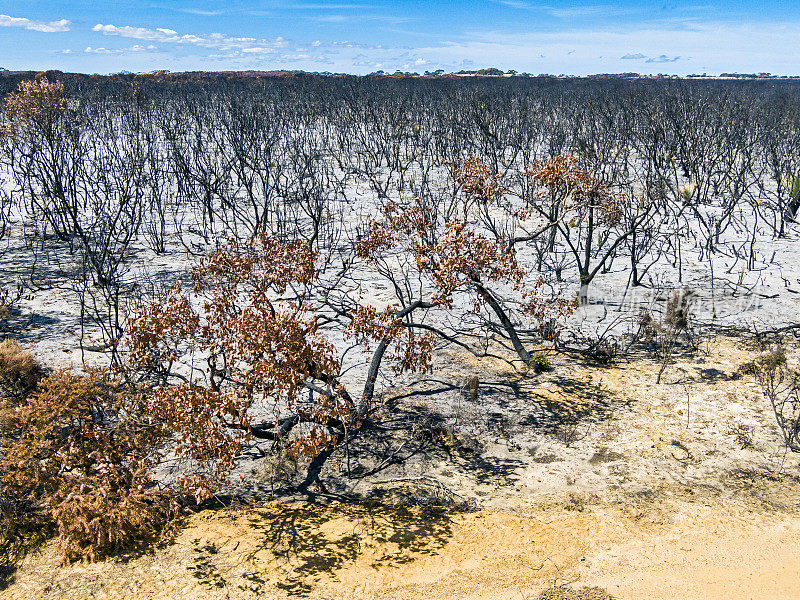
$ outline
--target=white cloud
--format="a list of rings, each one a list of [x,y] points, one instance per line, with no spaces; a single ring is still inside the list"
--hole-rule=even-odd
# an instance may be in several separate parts
[[[276,49],[268,47],[253,47],[251,48],[245,48],[241,50],[241,52],[251,54],[259,54],[274,53]]]
[[[497,3],[508,6],[514,8],[528,10],[536,8],[530,3],[518,0],[496,0]]]
[[[63,19],[56,21],[47,22],[18,17],[12,17],[8,15],[0,15],[0,26],[7,27],[16,27],[34,31],[50,33],[55,32],[62,32],[69,31],[71,23],[69,20]]]
[[[747,23],[708,22],[674,24],[652,23],[634,26],[584,28],[518,33],[495,31],[473,31],[462,37],[438,44],[414,48],[415,53],[427,59],[430,65],[450,65],[464,59],[473,60],[477,65],[555,73],[586,74],[602,72],[623,72],[630,69],[630,58],[621,58],[630,53],[630,48],[637,48],[643,62],[650,60],[650,65],[673,62],[676,74],[687,74],[699,69],[710,72],[750,72],[795,73],[797,69],[795,57],[800,54],[800,37],[796,34],[798,23]],[[542,62],[532,60],[542,54],[548,58]]]
[[[535,11],[547,14],[560,19],[571,19],[588,17],[611,16],[616,16],[635,13],[642,9],[630,8],[626,8],[610,5],[592,5],[559,7],[535,4],[522,0],[493,0],[495,3],[521,10]]]
[[[201,16],[219,16],[226,13],[222,10],[207,10],[188,8],[177,8],[173,9],[179,12]]]
[[[354,15],[332,14],[313,17],[314,20],[325,23],[343,23],[376,22],[383,22],[393,24],[406,23],[414,19],[408,17],[401,17],[390,15],[376,15],[362,14]]]
[[[796,72],[795,56],[800,55],[800,37],[796,36],[797,23],[668,22],[661,20],[639,24],[624,23],[519,32],[484,30],[445,33],[435,42],[418,43],[410,47],[369,45],[353,39],[337,41],[303,40],[300,44],[280,38],[265,39],[217,33],[186,33],[167,28],[147,28],[98,24],[93,28],[96,33],[138,40],[144,48],[154,45],[175,55],[169,58],[172,68],[202,69],[206,61],[215,61],[216,68],[300,68],[308,70],[326,70],[357,73],[379,69],[424,70],[493,67],[533,72],[582,74],[639,70],[644,73],[662,69],[680,74],[723,71],[789,73]],[[99,41],[90,54],[111,54],[137,50],[109,50]],[[191,48],[193,52],[177,52],[177,48]],[[144,64],[161,65],[161,59]]]
[[[367,9],[374,8],[374,6],[367,4],[319,4],[305,3],[307,4],[298,3],[294,4],[283,5],[279,7],[284,9],[305,10],[335,10],[358,9]]]
[[[138,27],[97,24],[91,30],[110,36],[116,36],[160,43],[168,43],[186,45],[192,45],[206,48],[224,50],[246,50],[250,49],[279,48],[285,47],[289,44],[281,36],[273,39],[261,39],[246,37],[235,37],[220,33],[200,34],[180,34],[175,30],[164,28],[157,28],[153,29]]]
[[[616,16],[635,13],[638,9],[625,8],[614,6],[609,6],[598,5],[594,6],[577,6],[560,8],[548,7],[540,7],[546,12],[554,17],[564,19],[570,19],[587,17]]]
[[[669,57],[663,54],[656,57],[649,58],[644,62],[649,63],[666,63],[675,62],[679,60],[680,56]]]
[[[131,53],[154,52],[158,51],[157,47],[151,44],[146,46],[136,44],[130,47],[117,49],[110,49],[102,47],[92,48],[94,47],[89,46],[85,48],[84,53],[89,54],[107,54],[122,55]]]

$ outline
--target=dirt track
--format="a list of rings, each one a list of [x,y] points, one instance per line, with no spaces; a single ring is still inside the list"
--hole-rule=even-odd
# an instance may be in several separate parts
[[[129,560],[59,568],[57,555],[50,550],[29,559],[5,597],[17,599],[46,598],[126,598],[193,599],[287,597],[359,599],[489,599],[534,598],[551,585],[601,586],[618,599],[772,599],[794,597],[800,584],[800,555],[796,547],[800,515],[754,509],[753,503],[715,500],[711,498],[649,501],[634,505],[583,504],[579,497],[560,505],[545,505],[523,515],[492,511],[469,512],[416,510],[382,506],[332,506],[322,509],[272,503],[258,509],[205,513],[193,516],[173,544]]]

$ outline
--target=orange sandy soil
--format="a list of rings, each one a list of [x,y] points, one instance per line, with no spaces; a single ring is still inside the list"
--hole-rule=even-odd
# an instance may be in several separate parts
[[[797,597],[800,586],[800,553],[797,548],[800,516],[744,502],[697,498],[649,501],[635,505],[590,504],[591,500],[574,496],[562,505],[544,505],[524,514],[492,511],[418,510],[379,505],[313,507],[272,503],[256,508],[201,513],[190,518],[173,543],[137,556],[89,565],[58,566],[58,556],[51,548],[27,559],[3,597],[16,599],[49,598],[156,598],[160,599],[275,598],[296,597],[342,599],[491,599],[534,598],[553,585],[599,586],[620,599],[770,599]]]

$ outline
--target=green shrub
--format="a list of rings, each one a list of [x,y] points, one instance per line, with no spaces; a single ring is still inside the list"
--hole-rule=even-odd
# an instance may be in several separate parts
[[[550,360],[544,353],[538,353],[533,355],[531,361],[531,365],[536,373],[540,373],[550,371],[554,368]]]

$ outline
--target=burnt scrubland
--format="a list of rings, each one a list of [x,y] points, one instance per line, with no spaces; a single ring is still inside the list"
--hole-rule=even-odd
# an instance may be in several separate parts
[[[51,72],[3,78],[0,138],[0,328],[0,549],[2,584],[9,597],[442,597],[619,598],[753,595],[791,596],[797,584],[794,547],[800,438],[798,211],[800,207],[799,84],[792,81],[613,81],[543,78],[254,77],[171,75],[90,77]]]

